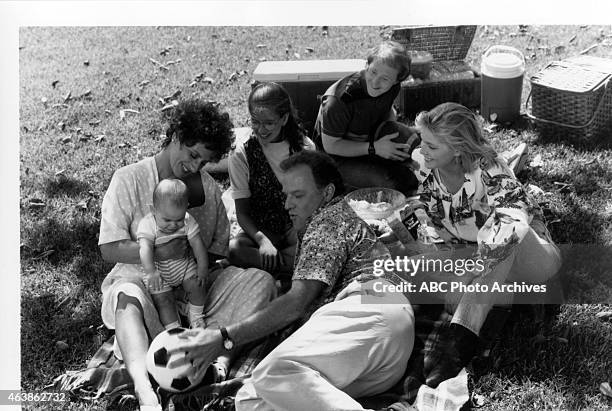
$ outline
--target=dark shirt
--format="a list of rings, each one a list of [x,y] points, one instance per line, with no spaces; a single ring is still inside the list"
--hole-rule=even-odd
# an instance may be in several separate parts
[[[352,74],[340,80],[332,94],[326,95],[322,99],[320,115],[315,126],[314,140],[320,149],[322,148],[321,133],[333,137],[346,139],[361,142],[369,141],[369,138],[374,136],[375,131],[382,122],[388,119],[395,99],[399,93],[400,87],[399,83],[395,85],[385,93],[377,97],[368,96],[365,78],[365,70]]]

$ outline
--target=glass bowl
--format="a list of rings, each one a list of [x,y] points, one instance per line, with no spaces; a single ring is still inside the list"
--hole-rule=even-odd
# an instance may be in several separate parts
[[[392,189],[380,187],[374,187],[370,188],[364,188],[353,191],[346,195],[345,199],[358,216],[364,220],[380,220],[388,218],[398,209],[405,205],[406,201],[406,197],[399,191]]]

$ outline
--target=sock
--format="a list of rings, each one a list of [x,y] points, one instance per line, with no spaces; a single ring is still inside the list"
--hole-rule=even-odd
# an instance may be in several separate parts
[[[192,303],[188,303],[187,305],[188,313],[188,318],[191,326],[196,321],[204,318],[204,312],[203,314],[204,306],[202,305],[193,305]]]
[[[173,322],[172,322],[164,326],[165,330],[168,330],[180,327],[180,324],[178,320]]]

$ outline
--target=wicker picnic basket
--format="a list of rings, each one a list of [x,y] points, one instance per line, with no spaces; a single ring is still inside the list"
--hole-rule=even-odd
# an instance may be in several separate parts
[[[558,140],[563,139],[580,144],[584,143],[591,144],[612,136],[612,60],[593,57],[586,57],[552,62],[539,72],[531,77],[531,114],[527,109],[527,115],[535,121],[542,138]],[[529,105],[529,97],[525,105]]]
[[[397,103],[400,113],[409,118],[420,111],[430,109],[441,103],[451,101],[459,103],[471,108],[480,107],[481,89],[480,73],[463,62],[474,38],[477,26],[412,26],[393,29],[391,39],[400,42],[409,50],[424,51],[431,53],[434,59],[432,72],[444,73],[441,77],[435,78],[430,75],[430,79],[416,82],[411,79],[402,83],[402,88]],[[462,70],[454,73],[453,69]]]

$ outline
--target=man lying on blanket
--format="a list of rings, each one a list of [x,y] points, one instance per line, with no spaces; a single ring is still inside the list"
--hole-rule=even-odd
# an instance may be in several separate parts
[[[339,173],[333,161],[324,153],[303,151],[285,160],[280,166],[284,170],[283,189],[287,196],[286,205],[299,238],[291,289],[263,309],[240,322],[229,326],[225,333],[210,329],[194,329],[183,332],[184,342],[169,352],[186,351],[183,361],[208,362],[233,345],[242,345],[266,336],[298,320],[308,318],[304,324],[260,362],[236,397],[237,410],[259,408],[265,404],[274,409],[306,410],[363,409],[354,397],[385,392],[402,377],[414,343],[414,316],[409,302],[402,293],[368,293],[362,285],[376,278],[373,273],[373,260],[391,257],[385,246],[379,242],[373,230],[359,218],[342,198],[344,187]],[[390,274],[377,281],[399,282],[400,278]],[[361,303],[366,297],[368,305]]]

